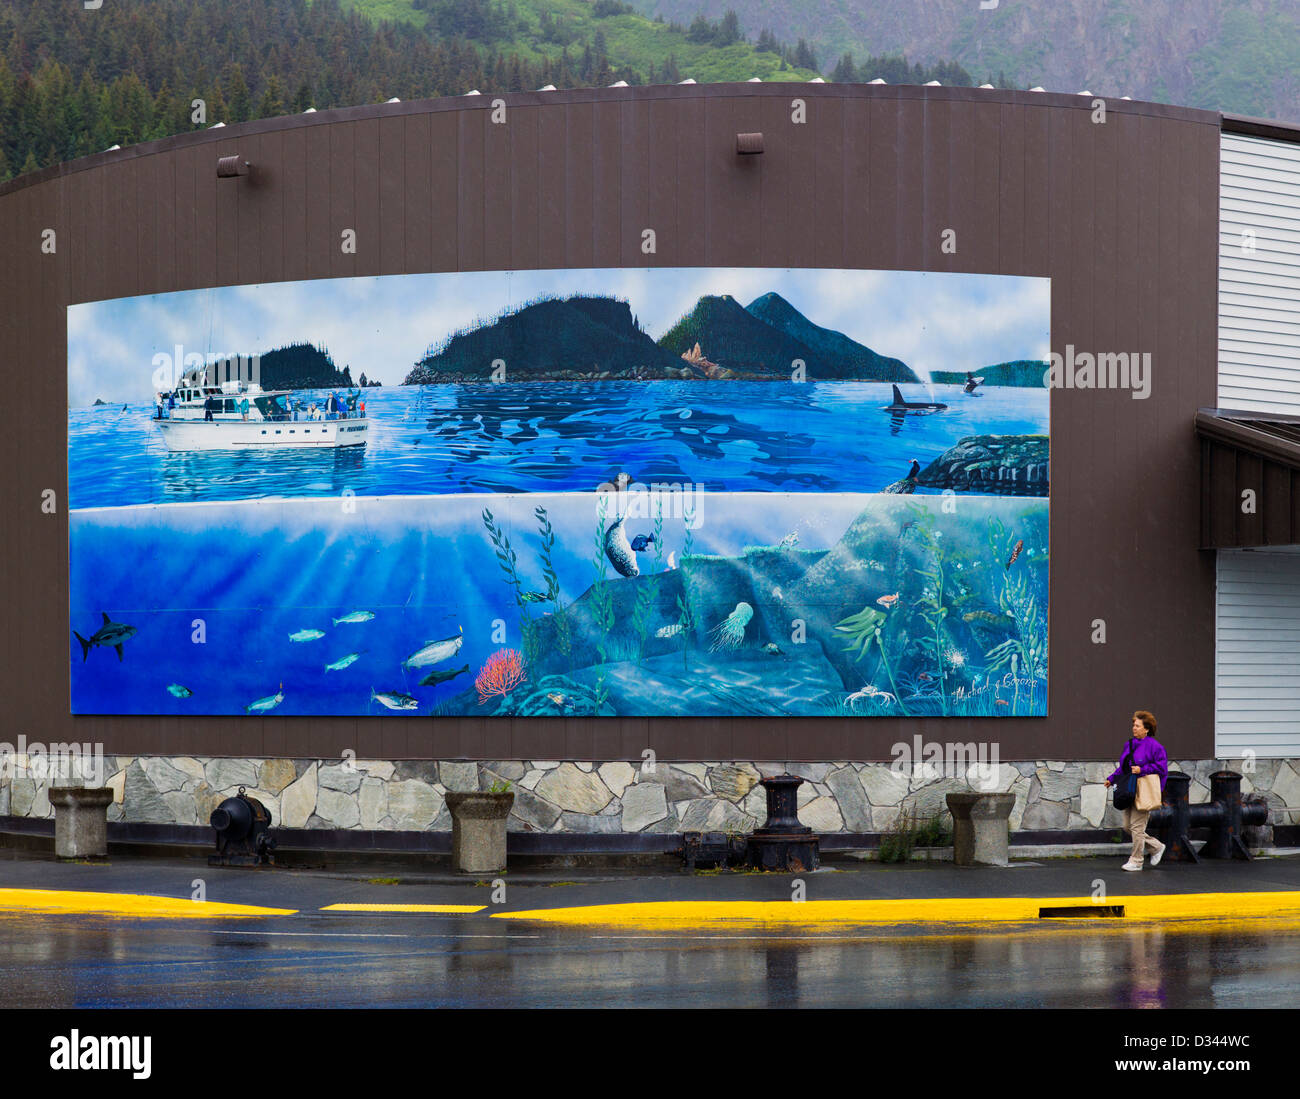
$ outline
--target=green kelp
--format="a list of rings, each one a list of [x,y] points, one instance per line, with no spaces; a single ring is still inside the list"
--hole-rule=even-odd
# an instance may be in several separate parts
[[[874,642],[878,648],[880,660],[888,676],[893,692],[893,700],[905,716],[908,711],[900,696],[886,649],[882,630],[888,618],[888,613],[869,604],[859,612],[836,623],[835,630],[849,635],[849,643],[843,651],[856,654],[855,660],[860,661]],[[848,699],[844,700],[845,712],[856,712],[856,701],[868,701],[873,707],[885,704],[879,693],[868,685]]]
[[[942,532],[937,530],[934,515],[927,507],[912,506],[914,518],[909,527],[910,532],[924,547],[928,555],[927,567],[915,568],[915,572],[924,579],[923,588],[915,603],[930,632],[933,659],[937,670],[938,687],[943,715],[948,713],[948,680],[951,662],[947,657],[948,651],[956,651],[946,626],[949,609],[945,604],[946,551],[942,541]]]
[[[537,621],[529,609],[534,605],[548,603],[554,607],[556,628],[552,638],[556,656],[562,658],[568,655],[572,646],[567,620],[563,615],[560,586],[553,560],[556,537],[546,509],[540,506],[533,510],[539,524],[540,546],[538,558],[545,586],[543,592],[528,590],[520,576],[517,555],[502,524],[497,523],[491,511],[485,508],[482,514],[499,566],[512,590],[519,615],[519,623],[525,660],[530,667],[541,666],[550,654],[543,647],[537,635]]]
[[[595,641],[598,665],[607,664],[610,655],[611,635],[615,619],[613,601],[608,585],[606,570],[605,537],[606,533],[606,497],[603,493],[598,500],[594,555],[593,560],[593,582],[589,594],[593,620],[597,631]],[[604,671],[598,673],[595,691],[595,704],[597,713],[604,707],[607,697],[604,685]]]
[[[1046,678],[1047,633],[1046,618],[1040,613],[1034,593],[1029,558],[1018,564],[1024,542],[1013,532],[1008,532],[999,519],[993,517],[988,524],[988,542],[995,560],[1005,563],[1001,570],[1001,590],[998,596],[998,606],[1013,626],[1014,635],[992,648],[985,654],[990,671],[1010,667],[1014,675],[1017,671],[1026,673],[1030,679]],[[1031,547],[1030,554],[1037,556]]]

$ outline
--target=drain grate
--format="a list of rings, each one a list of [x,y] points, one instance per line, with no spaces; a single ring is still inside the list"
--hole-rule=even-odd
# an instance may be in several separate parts
[[[1078,906],[1040,907],[1039,914],[1039,919],[1054,918],[1121,918],[1125,916],[1125,907],[1121,905],[1080,905]]]

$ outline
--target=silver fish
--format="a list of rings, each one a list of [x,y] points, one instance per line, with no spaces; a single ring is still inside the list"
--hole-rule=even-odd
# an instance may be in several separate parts
[[[324,630],[310,629],[302,629],[288,635],[291,642],[305,642],[315,640],[325,636]]]
[[[390,710],[414,710],[418,708],[418,700],[412,696],[399,692],[375,692],[372,687],[370,699],[379,702]]]
[[[283,684],[281,683],[276,694],[272,696],[267,696],[256,700],[245,707],[246,712],[251,713],[268,711],[277,707],[284,700]]]
[[[191,697],[193,693],[191,689],[177,683],[173,683],[166,688],[168,692],[175,697],[182,699]]]
[[[358,659],[361,654],[360,651],[348,654],[339,660],[325,666],[325,670],[342,670],[348,667]]]
[[[459,627],[459,634],[445,639],[428,641],[422,648],[402,662],[402,666],[406,668],[427,667],[447,659],[459,652],[463,643],[463,627]]]
[[[334,625],[366,622],[375,619],[375,613],[368,611],[355,611],[341,617],[332,619]]]

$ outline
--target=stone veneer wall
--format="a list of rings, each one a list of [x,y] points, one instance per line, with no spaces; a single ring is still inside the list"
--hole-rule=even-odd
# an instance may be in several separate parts
[[[946,813],[945,794],[972,788],[965,778],[935,778],[918,768],[908,775],[879,762],[659,763],[654,770],[624,762],[498,761],[365,761],[121,756],[104,758],[105,776],[116,797],[108,810],[108,820],[206,826],[212,808],[242,786],[271,810],[273,827],[418,831],[451,829],[446,791],[483,789],[507,781],[516,795],[508,827],[515,831],[585,833],[656,833],[751,830],[765,819],[765,794],[759,778],[788,771],[809,780],[799,789],[800,820],[820,833],[887,831],[905,810],[923,816]],[[1121,822],[1102,783],[1114,764],[1039,761],[999,764],[995,781],[984,789],[1015,793],[1011,830],[1116,828]],[[1271,806],[1270,824],[1300,823],[1300,760],[1256,760],[1254,773],[1244,775],[1242,791],[1264,793]],[[0,779],[0,816],[52,817],[46,786],[17,772]],[[1209,800],[1208,777],[1220,761],[1184,761],[1170,766],[1192,774],[1191,802]]]

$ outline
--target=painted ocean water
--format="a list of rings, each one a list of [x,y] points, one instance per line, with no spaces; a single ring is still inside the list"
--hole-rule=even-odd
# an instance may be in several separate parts
[[[84,509],[71,514],[71,624],[70,649],[73,713],[514,715],[1029,715],[1046,713],[1047,499],[970,496],[953,509],[937,496],[770,492],[705,494],[686,509],[677,497],[585,493],[316,498]],[[634,575],[620,575],[605,548],[615,525],[632,541],[644,539]],[[94,642],[105,615],[118,629]]]
[[[903,386],[907,400],[944,402],[949,409],[932,415],[891,415],[889,384],[858,382],[659,381],[655,382],[549,382],[490,385],[397,386],[365,390],[371,441],[358,451],[167,453],[146,405],[113,405],[69,410],[69,496],[73,510],[156,503],[338,496],[347,490],[359,496],[590,492],[624,471],[641,483],[691,483],[713,492],[874,492],[905,475],[913,457],[923,466],[968,435],[1048,434],[1048,390],[989,386],[968,397],[959,386]]]

